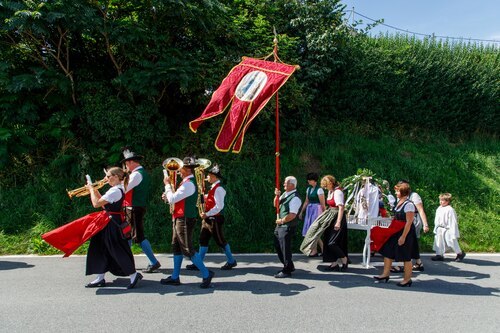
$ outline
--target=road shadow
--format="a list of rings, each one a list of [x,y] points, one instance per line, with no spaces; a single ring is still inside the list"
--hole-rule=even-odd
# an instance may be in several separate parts
[[[436,279],[421,281],[416,280],[414,276],[412,279],[413,283],[411,287],[400,287],[395,285],[402,280],[400,277],[393,277],[386,283],[382,281],[378,282],[371,277],[356,275],[345,274],[343,275],[339,275],[334,281],[330,282],[331,286],[343,289],[345,289],[362,286],[368,286],[376,288],[395,290],[402,292],[416,292],[449,295],[491,296],[500,297],[500,288],[482,287],[472,283],[456,282],[447,281],[442,279]]]
[[[300,283],[296,283],[293,279],[286,279],[286,282],[281,280],[272,281],[250,280],[238,282],[218,281],[214,280],[210,288],[204,289],[199,287],[201,281],[197,282],[183,283],[178,286],[169,286],[161,285],[159,281],[141,280],[134,289],[129,290],[125,289],[129,282],[129,279],[117,278],[112,283],[108,283],[106,287],[99,288],[95,290],[96,295],[118,295],[132,293],[150,293],[164,295],[171,294],[177,296],[193,296],[211,294],[215,291],[229,291],[248,292],[252,294],[259,295],[277,294],[285,297],[298,295],[301,292],[308,290],[312,288]]]
[[[36,266],[34,265],[25,263],[25,262],[5,261],[0,261],[0,271],[3,270],[11,270],[16,269],[31,268]]]

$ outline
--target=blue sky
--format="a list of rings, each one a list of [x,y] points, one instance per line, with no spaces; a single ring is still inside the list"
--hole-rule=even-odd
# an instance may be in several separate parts
[[[384,19],[384,23],[405,30],[426,34],[432,34],[444,36],[470,38],[500,41],[500,0],[479,0],[475,1],[467,0],[341,0],[342,3],[347,5],[346,10],[351,10],[353,6],[355,11],[373,19]],[[371,31],[372,35],[384,32],[397,33],[394,29],[379,25]],[[362,19],[364,23],[372,22],[356,15],[355,20]],[[500,46],[500,42],[495,44]]]

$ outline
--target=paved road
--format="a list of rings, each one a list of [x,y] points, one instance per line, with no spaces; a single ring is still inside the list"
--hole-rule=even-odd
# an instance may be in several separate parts
[[[424,255],[425,272],[415,274],[412,288],[400,288],[395,285],[401,276],[396,275],[387,283],[373,283],[372,276],[380,272],[380,257],[375,257],[372,262],[376,267],[365,269],[360,264],[361,256],[352,255],[353,263],[347,273],[321,271],[321,260],[297,254],[294,258],[297,269],[292,279],[276,279],[271,276],[280,269],[276,256],[271,254],[250,254],[236,256],[239,266],[230,272],[217,269],[223,264],[223,256],[218,254],[207,255],[207,265],[216,272],[212,288],[205,290],[198,287],[201,280],[194,272],[182,270],[182,286],[161,286],[158,280],[171,272],[172,259],[169,254],[158,255],[165,269],[160,273],[146,275],[135,290],[125,290],[128,280],[107,274],[108,287],[96,289],[82,288],[91,278],[84,275],[85,256],[73,256],[63,259],[58,256],[0,256],[0,332],[127,332],[136,331],[159,332],[377,332],[444,332],[500,332],[500,254],[468,254],[463,263],[448,261],[435,263]],[[140,255],[135,257],[138,269],[146,266],[147,259]]]

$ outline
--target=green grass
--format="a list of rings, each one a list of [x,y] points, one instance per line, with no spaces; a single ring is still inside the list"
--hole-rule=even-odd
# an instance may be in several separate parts
[[[435,211],[439,204],[438,195],[443,192],[451,192],[454,198],[452,204],[458,215],[461,235],[460,244],[466,252],[500,252],[500,167],[498,139],[489,137],[476,137],[465,140],[451,140],[434,133],[402,133],[394,130],[381,132],[350,124],[340,124],[333,129],[309,125],[307,133],[282,133],[281,167],[281,179],[292,173],[299,179],[299,192],[304,195],[306,183],[305,175],[312,170],[321,174],[332,174],[340,180],[354,174],[361,168],[371,169],[380,178],[387,179],[392,185],[400,178],[409,179],[413,188],[421,195],[432,231]],[[274,211],[272,204],[274,185],[274,148],[272,143],[260,139],[259,135],[249,133],[246,139],[244,150],[239,154],[212,153],[204,156],[223,164],[227,182],[226,223],[225,227],[226,237],[235,253],[254,252],[273,252]],[[40,234],[93,211],[87,198],[78,198],[71,201],[66,197],[60,181],[30,182],[23,187],[0,189],[0,198],[4,207],[10,207],[9,213],[0,217],[0,254],[15,254],[28,253],[51,254],[58,252],[40,240]],[[151,201],[146,216],[146,234],[157,252],[170,252],[171,232],[171,222],[167,206],[159,199],[162,191],[161,168],[158,163],[151,171],[153,188]],[[351,230],[349,247],[352,252],[361,252],[365,233]],[[432,251],[433,236],[431,232],[421,237],[421,250],[427,252]],[[294,246],[297,252],[301,239],[298,231]],[[308,133],[323,133],[315,139],[309,139]],[[220,251],[212,243],[210,252]],[[198,228],[195,232],[195,246],[199,232]],[[83,246],[77,253],[86,253]],[[141,252],[135,246],[134,252]]]

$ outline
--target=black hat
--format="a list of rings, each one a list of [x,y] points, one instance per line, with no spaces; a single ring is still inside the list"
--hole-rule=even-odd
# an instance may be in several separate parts
[[[196,163],[196,159],[193,157],[185,157],[183,160],[183,167],[194,168],[200,166],[198,165],[200,164]]]
[[[124,163],[126,161],[133,160],[138,161],[144,158],[142,157],[144,156],[135,153],[128,148],[124,149],[123,152],[124,159],[122,159],[120,163]]]
[[[208,171],[206,172],[214,175],[218,178],[220,179],[223,178],[220,172],[220,166],[218,164],[214,164],[211,168],[207,170]]]

